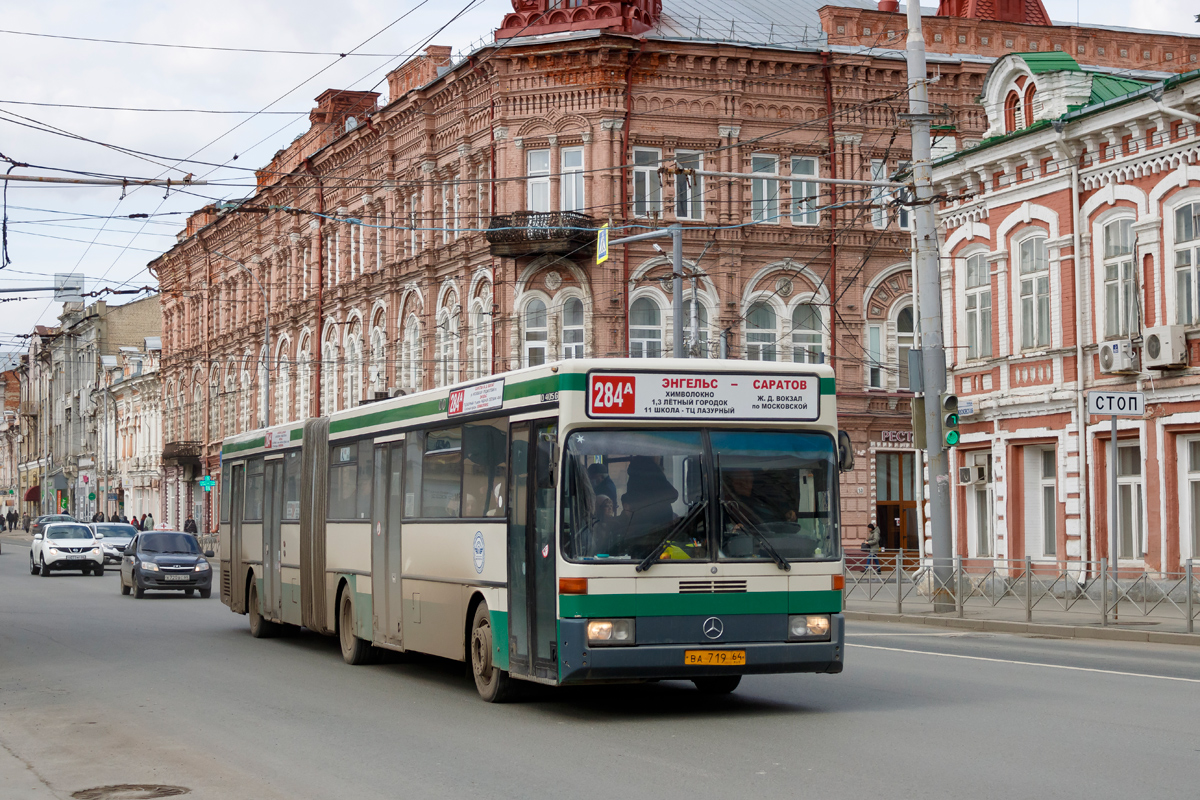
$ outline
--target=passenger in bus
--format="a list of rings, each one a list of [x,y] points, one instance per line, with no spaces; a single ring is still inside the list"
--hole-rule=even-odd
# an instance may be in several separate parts
[[[629,460],[627,492],[621,498],[622,511],[615,527],[618,532],[624,529],[623,542],[627,551],[634,555],[647,553],[654,548],[666,530],[677,518],[671,505],[679,498],[679,492],[666,476],[656,460],[647,456],[634,456]]]
[[[601,463],[593,463],[588,466],[587,473],[592,490],[596,498],[594,518],[601,520],[614,515],[616,507],[618,495],[616,486],[609,474],[607,466]]]
[[[770,483],[763,480],[763,475],[756,476],[756,470],[746,469],[723,470],[724,486],[724,498],[738,503],[746,517],[756,524],[762,524],[776,522],[793,522],[798,518],[794,508],[788,508],[764,486],[759,483]],[[731,529],[735,531],[742,529],[742,524],[734,522]]]

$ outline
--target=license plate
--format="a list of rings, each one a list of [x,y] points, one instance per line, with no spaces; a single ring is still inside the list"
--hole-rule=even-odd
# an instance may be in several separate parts
[[[82,554],[67,554],[65,559],[72,560],[82,560],[86,558],[86,555]]]
[[[746,664],[745,650],[687,650],[685,654],[685,665],[694,666],[741,666]]]
[[[171,581],[186,581],[190,579],[190,575],[163,575],[164,580]]]

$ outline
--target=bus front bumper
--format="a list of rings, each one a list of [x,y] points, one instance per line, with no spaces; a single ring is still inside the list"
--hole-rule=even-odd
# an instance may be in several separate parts
[[[560,675],[562,684],[645,679],[656,680],[672,679],[687,680],[697,677],[782,673],[840,673],[843,668],[844,644],[844,618],[840,613],[831,617],[832,627],[830,640],[815,642],[717,642],[685,644],[652,644],[623,647],[567,647],[567,643],[582,641],[582,629],[568,633],[568,628],[576,628],[580,620],[562,620],[563,646],[560,652]],[[745,663],[737,666],[695,666],[685,664],[685,652],[695,650],[739,650],[745,652]]]

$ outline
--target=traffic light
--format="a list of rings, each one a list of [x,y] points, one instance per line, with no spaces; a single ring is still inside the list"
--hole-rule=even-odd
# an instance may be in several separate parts
[[[957,396],[951,393],[941,394],[941,403],[944,443],[948,447],[953,447],[958,445],[960,441],[959,421],[959,402]]]
[[[914,435],[914,447],[921,450],[927,449],[927,439],[925,413],[925,398],[921,396],[914,396],[911,401],[912,424]]]

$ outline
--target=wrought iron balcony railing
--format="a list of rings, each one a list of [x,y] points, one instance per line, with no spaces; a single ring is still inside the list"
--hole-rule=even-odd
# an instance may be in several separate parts
[[[534,212],[524,211],[492,217],[486,236],[492,254],[499,256],[514,256],[549,253],[568,253],[584,246],[595,238],[596,221],[590,216],[576,212]]]

